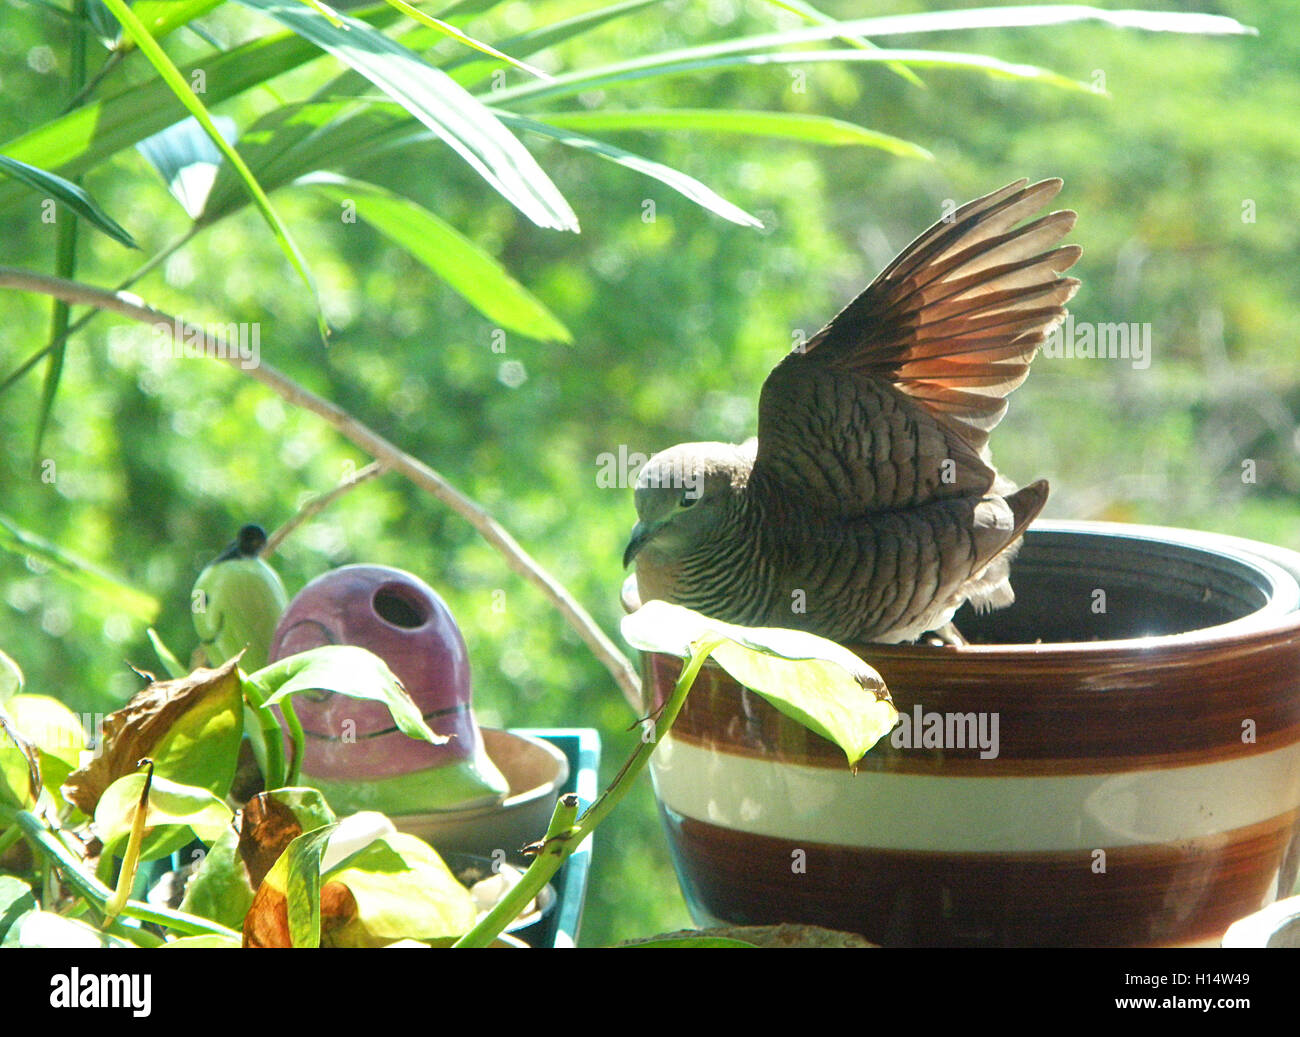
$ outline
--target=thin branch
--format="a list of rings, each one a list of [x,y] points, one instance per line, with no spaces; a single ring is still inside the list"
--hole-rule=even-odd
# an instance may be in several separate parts
[[[282,542],[300,526],[317,515],[337,499],[362,483],[387,471],[389,466],[379,461],[374,461],[341,482],[339,486],[304,503],[297,513],[271,535],[258,555],[264,559],[269,558],[278,548]]]
[[[640,679],[631,663],[559,581],[534,560],[487,511],[427,465],[398,448],[332,402],[314,394],[265,362],[245,370],[237,353],[202,330],[129,298],[83,284],[13,268],[0,267],[0,287],[36,292],[59,298],[69,303],[93,306],[154,326],[165,324],[173,334],[179,332],[186,341],[203,340],[205,355],[224,362],[264,384],[288,402],[319,416],[367,454],[398,472],[438,499],[471,524],[487,542],[500,552],[511,569],[541,589],[612,675],[630,704],[637,710],[642,709]]]

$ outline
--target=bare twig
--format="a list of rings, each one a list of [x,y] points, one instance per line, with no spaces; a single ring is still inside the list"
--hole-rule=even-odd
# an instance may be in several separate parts
[[[14,268],[0,267],[0,287],[37,292],[75,304],[94,306],[154,326],[165,324],[173,334],[179,332],[188,341],[203,340],[205,353],[254,378],[292,404],[315,413],[370,456],[403,475],[459,514],[502,554],[510,568],[542,590],[614,678],[629,703],[638,711],[642,708],[639,676],[630,662],[558,580],[533,559],[483,507],[457,489],[433,469],[386,440],[337,405],[313,393],[266,363],[244,369],[240,356],[196,326],[181,321],[131,298],[83,284]]]
[[[389,466],[379,461],[374,461],[341,482],[339,486],[325,493],[312,498],[305,502],[297,513],[271,535],[259,553],[260,558],[266,559],[276,551],[282,542],[300,526],[321,512],[335,500],[362,483],[387,471]]]

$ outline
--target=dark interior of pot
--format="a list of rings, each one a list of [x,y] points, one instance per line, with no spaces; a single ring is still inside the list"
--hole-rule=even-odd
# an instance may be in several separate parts
[[[1289,588],[1279,587],[1278,572],[1246,555],[1223,550],[1117,533],[1056,529],[1031,527],[1010,572],[1016,600],[1009,607],[978,616],[968,604],[955,615],[954,622],[968,642],[979,644],[1011,644],[1081,642],[1176,634],[1221,625],[1266,610],[1275,611]]]

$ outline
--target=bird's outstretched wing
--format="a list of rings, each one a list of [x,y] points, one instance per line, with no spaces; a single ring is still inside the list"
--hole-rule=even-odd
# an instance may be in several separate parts
[[[984,453],[989,434],[1006,412],[1006,395],[1023,382],[1035,352],[1065,314],[1064,307],[1080,283],[1062,275],[1081,255],[1079,246],[1052,247],[1074,226],[1076,213],[1059,210],[1016,228],[1058,193],[1062,181],[1053,178],[1030,186],[1024,179],[959,208],[918,237],[869,286],[802,347],[786,357],[766,379],[760,401],[758,448],[755,470],[814,507],[846,516],[921,504],[934,499],[988,492],[996,476]]]

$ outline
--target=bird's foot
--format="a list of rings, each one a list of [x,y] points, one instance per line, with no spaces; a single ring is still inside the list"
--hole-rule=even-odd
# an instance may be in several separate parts
[[[921,643],[933,646],[962,646],[970,644],[951,621],[921,636]]]

